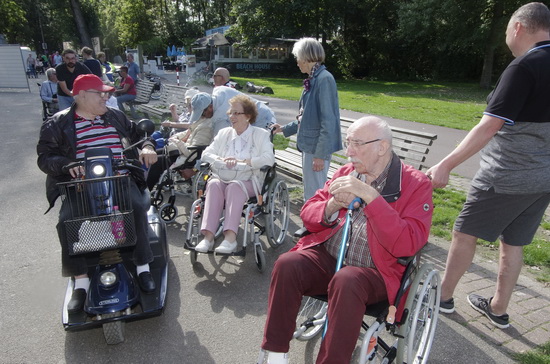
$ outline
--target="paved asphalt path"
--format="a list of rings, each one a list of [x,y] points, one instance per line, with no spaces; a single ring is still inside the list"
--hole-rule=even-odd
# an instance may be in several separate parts
[[[32,92],[0,90],[0,121],[3,139],[0,156],[3,173],[0,182],[0,204],[4,212],[0,217],[1,245],[0,278],[0,363],[157,363],[226,364],[254,363],[261,340],[266,311],[266,302],[271,269],[277,256],[291,248],[289,240],[278,250],[266,249],[267,269],[263,275],[257,271],[252,255],[240,260],[232,258],[226,259],[210,256],[199,256],[199,263],[193,268],[186,253],[182,248],[190,200],[178,196],[179,215],[175,223],[167,227],[171,258],[169,269],[168,302],[163,316],[126,324],[126,342],[116,346],[106,346],[101,329],[70,333],[64,332],[61,323],[61,306],[67,280],[60,276],[60,250],[55,230],[58,207],[44,215],[47,208],[44,183],[45,175],[37,169],[35,147],[41,122],[41,106],[36,85],[32,83]],[[440,321],[430,363],[506,363],[512,361],[494,347],[459,324],[443,317]],[[318,349],[319,340],[306,343],[293,341],[290,354],[294,363],[311,363]],[[289,231],[297,228],[295,216]],[[270,105],[276,107],[274,98]]]

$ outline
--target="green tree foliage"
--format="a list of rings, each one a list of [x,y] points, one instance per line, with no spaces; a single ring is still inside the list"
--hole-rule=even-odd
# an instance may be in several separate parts
[[[42,24],[44,39],[50,45],[49,50],[60,49],[62,41],[73,41],[76,49],[89,42],[89,37],[100,37],[102,48],[109,48],[108,55],[120,54],[124,48],[141,44],[148,55],[164,55],[168,45],[189,47],[194,40],[204,35],[205,30],[226,25],[232,25],[228,34],[245,50],[268,43],[270,38],[298,38],[306,36],[316,37],[322,41],[327,52],[327,64],[336,75],[358,78],[413,79],[467,79],[480,78],[480,85],[489,86],[493,75],[501,72],[511,57],[504,43],[504,29],[511,14],[522,2],[518,0],[394,0],[102,0],[5,0],[0,3],[0,29],[13,42],[27,43],[39,50],[42,41],[40,27],[35,24]]]
[[[0,33],[5,35],[8,42],[13,43],[27,44],[31,43],[33,38],[28,25],[25,15],[25,10],[16,2],[12,0],[4,0],[0,2]]]

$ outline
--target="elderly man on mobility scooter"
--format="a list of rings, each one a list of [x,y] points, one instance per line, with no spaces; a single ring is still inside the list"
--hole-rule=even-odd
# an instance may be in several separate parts
[[[83,167],[74,167],[69,170],[70,174],[63,173],[63,167],[84,157],[86,151],[96,147],[110,148],[115,156],[121,154],[125,148],[139,140],[135,124],[129,121],[122,112],[106,107],[106,101],[115,88],[103,84],[100,78],[92,74],[78,76],[74,82],[73,91],[75,103],[69,108],[57,113],[42,125],[37,150],[39,167],[47,176],[47,196],[51,209],[59,195],[56,183],[64,182],[82,175],[84,171]],[[140,287],[146,293],[155,292],[155,283],[150,271],[149,265],[154,259],[149,243],[147,228],[148,196],[143,195],[146,188],[143,170],[132,170],[130,181],[130,198],[133,204],[137,240],[134,252],[134,259]],[[62,250],[62,275],[74,277],[74,290],[67,308],[71,314],[82,310],[90,283],[86,258],[80,255],[70,256],[63,222],[68,219],[71,208],[67,202],[61,206],[57,228]],[[157,155],[152,142],[144,141],[139,153],[133,148],[126,152],[129,158],[138,159],[148,167],[157,161]]]
[[[391,130],[385,121],[375,117],[366,117],[356,121],[348,130],[346,150],[351,163],[340,168],[331,180],[302,207],[301,217],[310,234],[302,238],[291,251],[280,256],[274,266],[269,295],[269,302],[262,349],[269,351],[268,364],[288,363],[289,343],[293,336],[295,321],[303,295],[323,295],[328,293],[328,327],[317,358],[317,363],[349,363],[358,338],[366,305],[386,301],[392,306],[405,268],[397,262],[399,257],[415,255],[425,244],[428,239],[433,211],[431,182],[424,174],[402,163],[393,151]],[[364,203],[353,212],[348,252],[343,267],[335,274],[336,263],[346,213],[349,205],[358,196]]]

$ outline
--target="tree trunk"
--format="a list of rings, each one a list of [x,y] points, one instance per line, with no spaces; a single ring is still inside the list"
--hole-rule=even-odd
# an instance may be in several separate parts
[[[93,48],[92,40],[89,34],[86,22],[82,14],[81,8],[79,0],[70,0],[70,2],[75,22],[81,42],[81,46],[87,46]]]
[[[503,23],[503,15],[504,5],[502,0],[495,2],[492,13],[492,17],[487,42],[484,53],[484,60],[482,72],[480,80],[480,87],[485,88],[490,88],[492,83],[492,75],[494,59],[494,51],[499,41],[499,38],[502,34],[501,24]]]
[[[487,44],[484,54],[484,59],[482,72],[479,87],[487,89],[491,87],[492,76],[494,56],[494,46],[491,44]]]

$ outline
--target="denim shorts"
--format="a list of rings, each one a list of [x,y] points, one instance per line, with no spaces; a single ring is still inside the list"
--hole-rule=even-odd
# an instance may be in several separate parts
[[[475,187],[471,187],[465,204],[454,225],[454,230],[491,242],[497,241],[497,237],[506,244],[514,246],[522,246],[530,244],[541,222],[543,216],[550,202],[550,193],[526,194],[513,195],[496,193],[493,188],[486,191]]]

